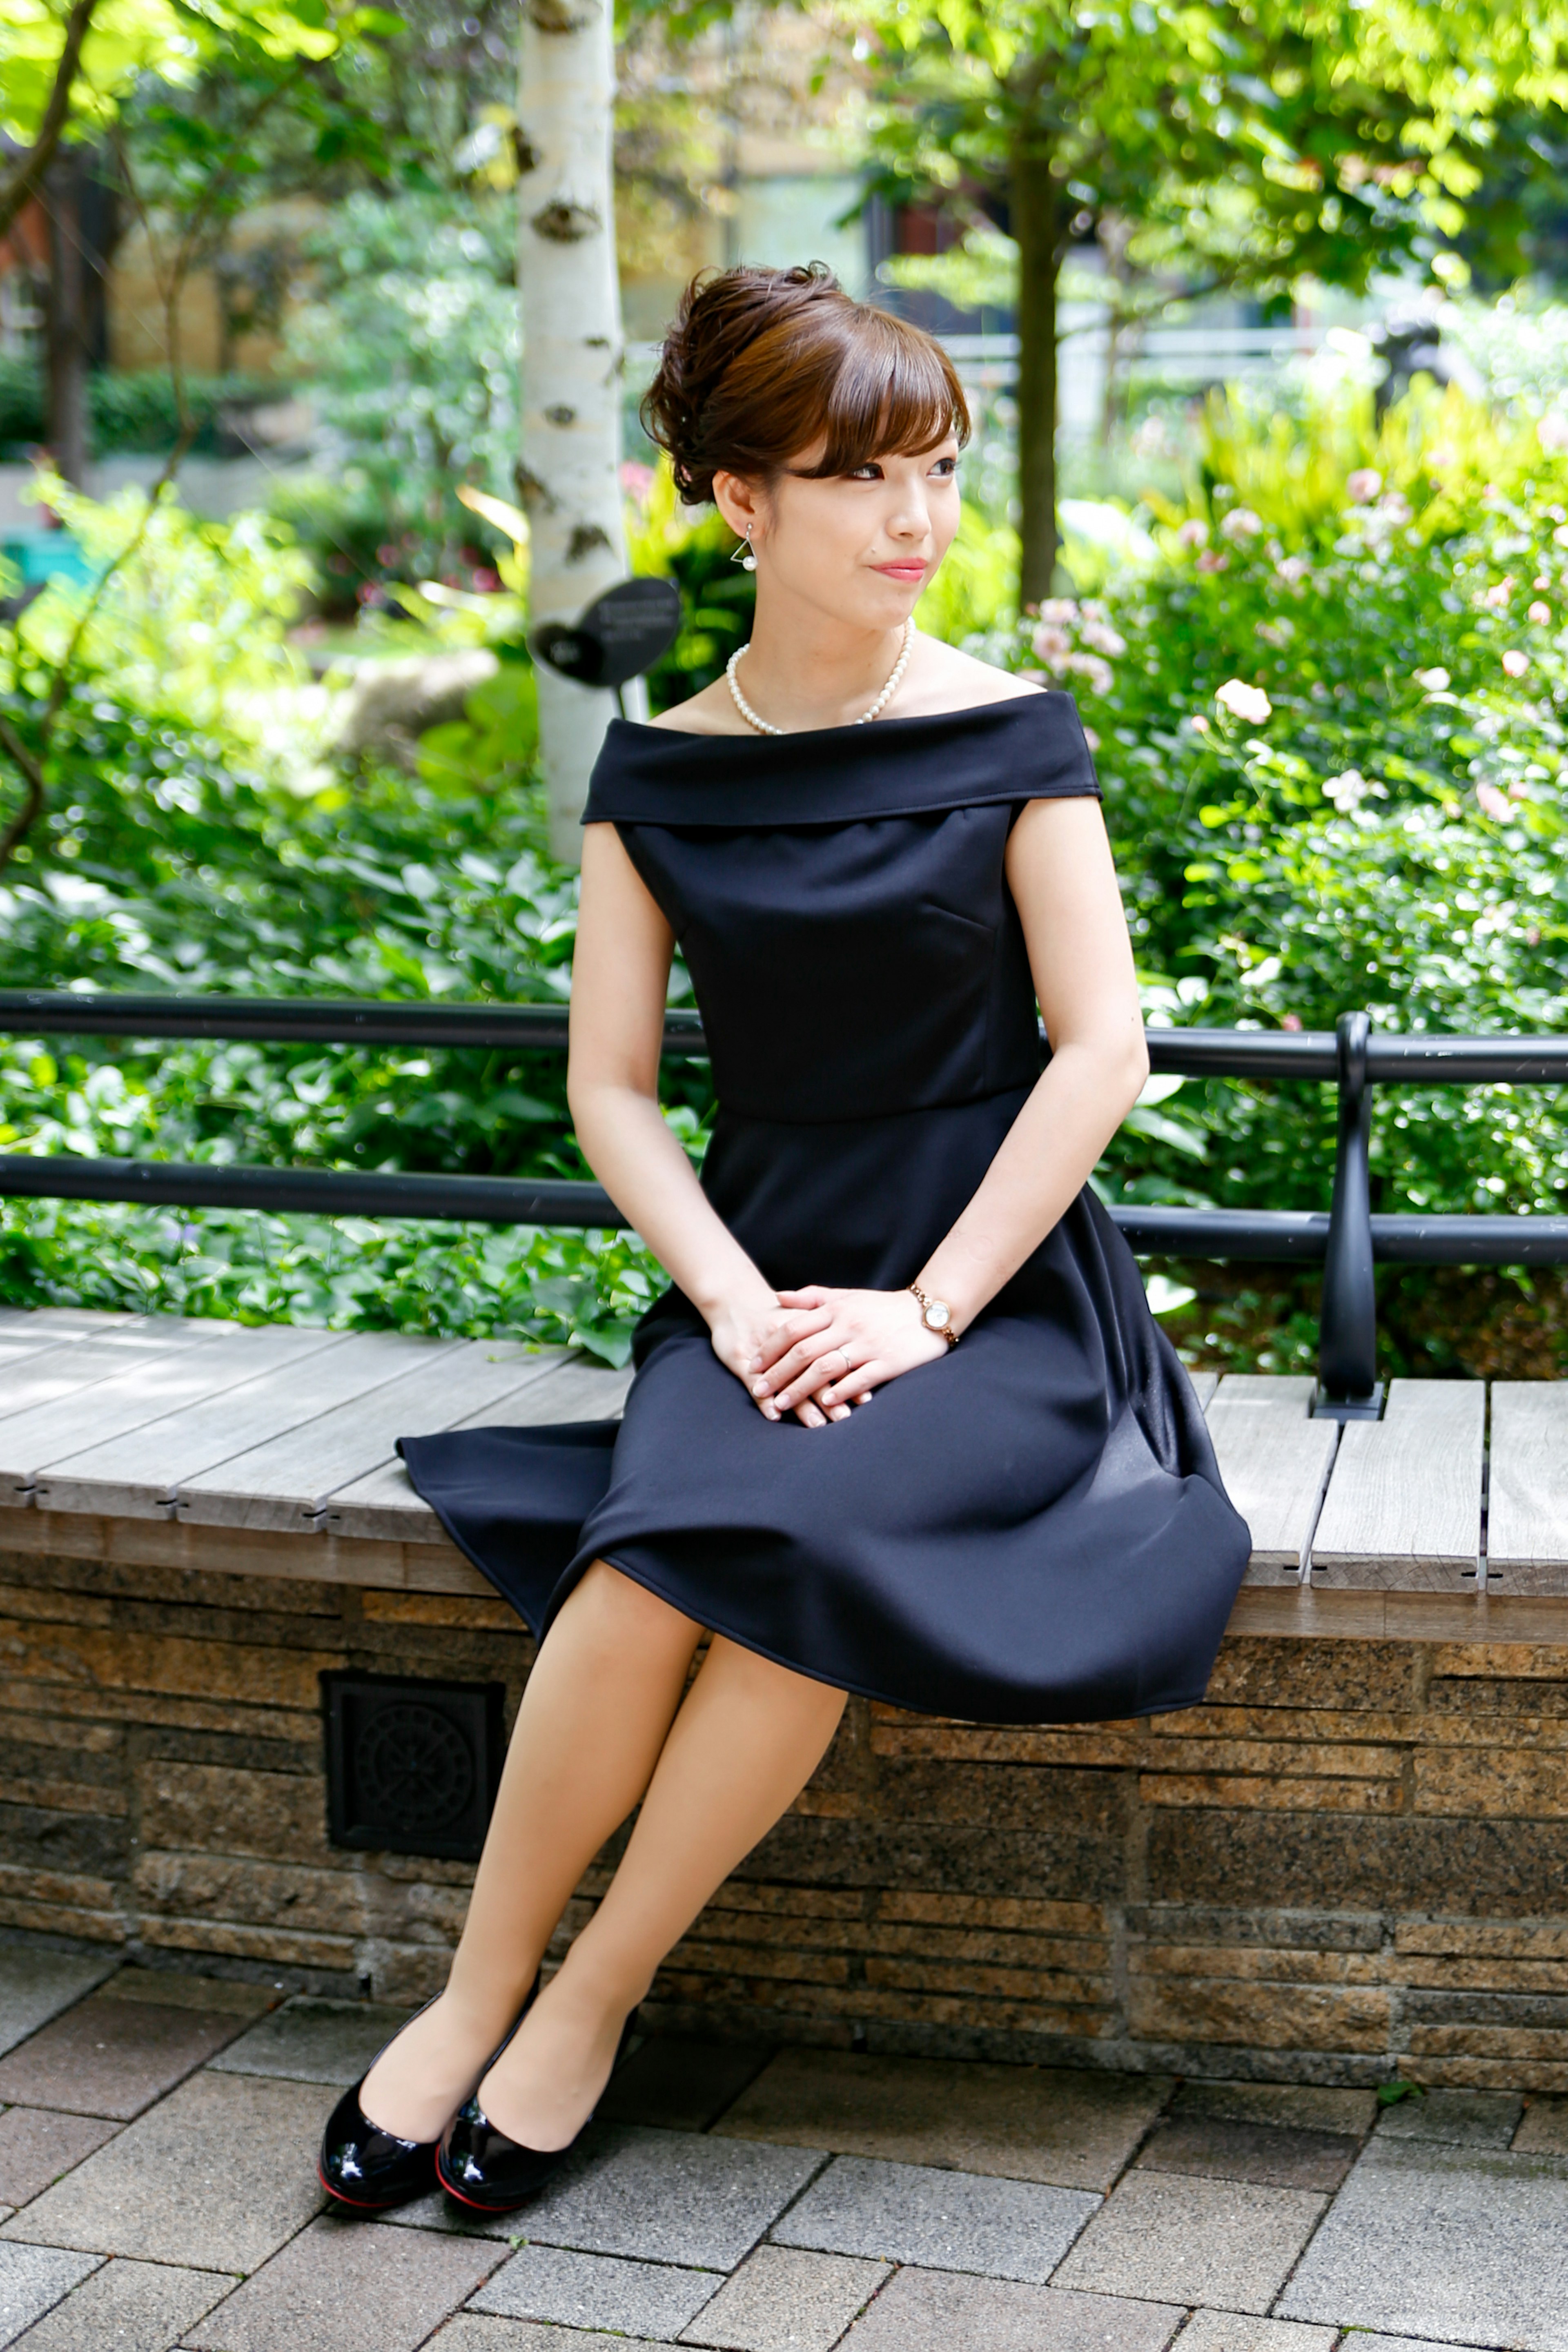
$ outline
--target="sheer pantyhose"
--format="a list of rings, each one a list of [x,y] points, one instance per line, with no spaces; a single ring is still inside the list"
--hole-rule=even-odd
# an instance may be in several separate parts
[[[368,2117],[406,2139],[433,2140],[478,2082],[484,2112],[509,2137],[544,2151],[574,2137],[605,2085],[624,2020],[647,1992],[660,1961],[728,1874],[790,1805],[824,1754],[841,1717],[845,1695],[716,1636],[689,1690],[686,1682],[702,1629],[603,1561],[595,1561],[552,1624],[528,1683],[447,1989],[376,2061],[361,2095]],[[482,2070],[517,2013],[552,1934],[586,1865],[641,1801],[635,1828],[607,1894],[497,2064]]]

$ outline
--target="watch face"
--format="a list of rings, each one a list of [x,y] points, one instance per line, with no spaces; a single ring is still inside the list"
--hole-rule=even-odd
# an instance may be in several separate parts
[[[923,1318],[929,1328],[939,1330],[944,1328],[951,1321],[951,1308],[943,1302],[935,1299],[927,1307]]]

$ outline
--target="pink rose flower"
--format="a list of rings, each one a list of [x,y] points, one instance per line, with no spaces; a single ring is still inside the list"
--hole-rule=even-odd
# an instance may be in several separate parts
[[[1528,610],[1527,617],[1531,622],[1539,625],[1546,625],[1550,624],[1552,617],[1551,608],[1542,601],[1537,600],[1531,604]]]
[[[1483,782],[1476,786],[1476,797],[1482,810],[1496,821],[1505,819],[1511,814],[1510,804],[1506,795],[1491,783]]]
[[[1510,677],[1519,678],[1524,676],[1530,666],[1530,656],[1520,649],[1510,649],[1504,652],[1501,657],[1502,665],[1506,674]]]
[[[1352,470],[1346,480],[1346,492],[1353,503],[1360,505],[1368,504],[1377,497],[1383,488],[1383,476],[1371,467]]]

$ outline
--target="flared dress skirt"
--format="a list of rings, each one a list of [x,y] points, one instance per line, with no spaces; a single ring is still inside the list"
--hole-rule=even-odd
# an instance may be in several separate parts
[[[672,1287],[646,1314],[634,1339],[635,1376],[620,1422],[448,1432],[399,1441],[413,1482],[460,1548],[541,1637],[588,1565],[601,1558],[708,1628],[809,1676],[913,1710],[997,1722],[1099,1720],[1178,1707],[1201,1699],[1250,1551],[1248,1531],[1226,1496],[1191,1382],[1149,1308],[1134,1259],[1088,1188],[945,1356],[889,1381],[841,1423],[769,1422],[713,1353],[704,1318]],[[719,1104],[700,1181],[718,1213],[774,1287],[906,1286],[973,1196],[1038,1076],[1043,1058],[1024,935],[1003,870],[1010,826],[1027,800],[1094,793],[1093,768],[1070,697],[1044,691],[962,712],[752,741],[612,723],[584,821],[612,823],[678,936],[704,1021]]]

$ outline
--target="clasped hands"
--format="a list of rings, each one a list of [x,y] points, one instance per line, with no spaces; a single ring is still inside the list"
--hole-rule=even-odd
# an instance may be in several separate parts
[[[924,1326],[919,1303],[910,1292],[843,1288],[816,1284],[722,1308],[711,1325],[712,1345],[721,1362],[741,1380],[766,1419],[777,1421],[792,1411],[805,1427],[848,1418],[852,1405],[866,1403],[874,1389],[920,1363],[931,1362],[948,1352],[948,1341]]]

